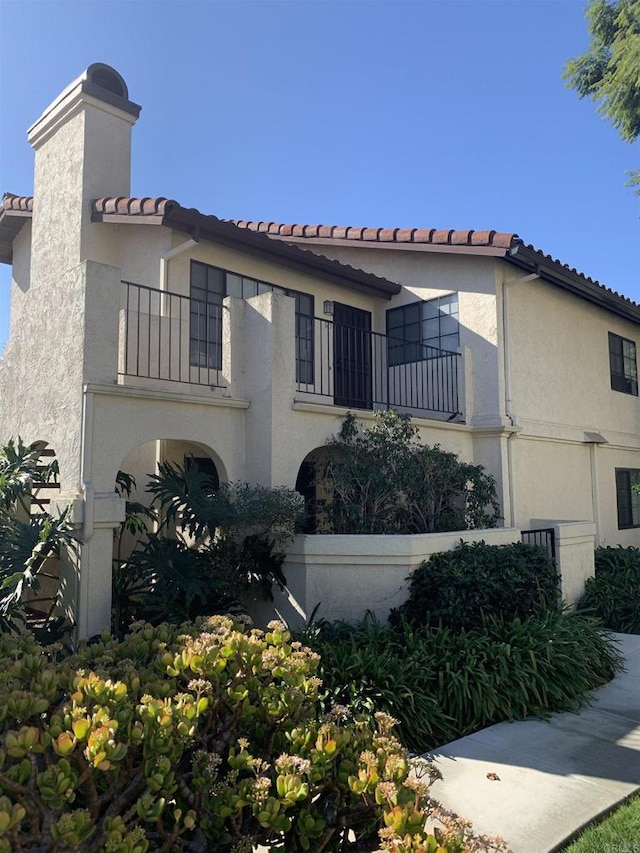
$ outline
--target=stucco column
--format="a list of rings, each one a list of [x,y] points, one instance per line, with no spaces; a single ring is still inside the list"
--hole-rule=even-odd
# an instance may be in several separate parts
[[[295,390],[295,300],[282,294],[270,292],[246,300],[244,332],[245,358],[245,393],[250,402],[246,417],[246,480],[267,486],[294,485],[288,482],[289,455],[288,434],[292,427],[292,407]]]
[[[240,399],[246,397],[245,384],[245,345],[244,336],[246,303],[244,299],[226,296],[223,301],[222,326],[222,374],[227,383],[228,394],[233,398]]]
[[[60,595],[61,611],[75,625],[77,639],[91,637],[111,627],[112,579],[114,532],[125,518],[126,501],[113,492],[97,493],[89,490],[85,496],[75,495],[60,495],[53,506],[54,514],[66,509],[73,534],[77,541],[75,549],[69,549],[61,555],[60,584]]]

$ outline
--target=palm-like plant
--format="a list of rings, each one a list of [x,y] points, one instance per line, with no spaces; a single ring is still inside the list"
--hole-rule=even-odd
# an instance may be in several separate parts
[[[56,519],[47,513],[37,497],[38,489],[57,478],[57,464],[54,459],[48,466],[40,465],[41,450],[37,446],[24,444],[19,437],[0,448],[0,631],[16,629],[26,622],[24,598],[27,591],[39,592],[39,577],[44,576],[51,558],[58,557],[62,546],[73,547],[73,540],[67,526],[66,511]],[[57,595],[50,599],[50,607],[45,619],[45,626],[51,627],[57,602]],[[32,504],[36,505],[38,512],[31,513]]]
[[[231,610],[240,605],[242,597],[272,598],[272,586],[283,588],[287,582],[281,569],[284,558],[281,546],[292,536],[302,519],[304,504],[300,495],[287,488],[272,489],[245,483],[218,484],[206,473],[186,460],[184,465],[167,462],[160,463],[157,475],[152,475],[146,489],[153,496],[152,507],[146,512],[156,520],[156,531],[146,531],[129,559],[116,561],[114,579],[117,629],[125,628],[120,614],[132,611],[150,621],[170,621],[178,623],[199,615]]]

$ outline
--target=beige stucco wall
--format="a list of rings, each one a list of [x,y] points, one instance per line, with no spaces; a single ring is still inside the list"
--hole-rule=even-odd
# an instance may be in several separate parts
[[[263,625],[275,616],[281,616],[291,625],[302,626],[315,610],[317,618],[340,619],[354,621],[363,618],[369,610],[385,622],[391,609],[400,605],[407,598],[410,573],[433,554],[454,549],[461,540],[468,542],[484,541],[497,545],[520,541],[520,530],[501,528],[497,529],[405,536],[366,536],[328,535],[296,536],[288,548],[283,570],[289,585],[284,593],[276,592],[274,602],[254,602],[249,611],[256,621]]]
[[[508,337],[511,412],[515,416],[519,432],[513,443],[514,467],[517,486],[517,523],[526,524],[529,517],[559,518],[595,521],[598,541],[602,544],[640,544],[639,530],[618,530],[615,484],[615,467],[640,468],[640,403],[638,397],[611,390],[608,332],[633,340],[640,351],[640,331],[636,325],[540,280],[510,286],[508,297],[509,312]],[[598,433],[606,443],[592,446],[584,432]]]

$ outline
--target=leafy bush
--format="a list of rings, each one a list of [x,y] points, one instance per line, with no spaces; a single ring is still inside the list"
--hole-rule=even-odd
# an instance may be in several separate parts
[[[127,627],[126,613],[154,622],[168,621],[178,624],[201,615],[225,611],[238,607],[243,595],[271,599],[273,585],[283,588],[286,582],[281,567],[284,559],[283,544],[292,535],[303,514],[303,500],[296,492],[285,488],[272,489],[245,483],[227,483],[219,486],[205,473],[191,465],[178,466],[166,461],[160,465],[158,474],[152,476],[147,491],[153,495],[152,513],[161,522],[157,531],[145,531],[129,558],[118,560],[114,567],[114,588],[116,603],[115,625],[118,632]],[[138,525],[139,534],[145,525]]]
[[[385,711],[399,720],[398,734],[405,746],[420,753],[499,721],[523,719],[529,715],[546,716],[552,712],[578,709],[586,701],[588,691],[608,681],[621,666],[621,657],[607,634],[594,619],[561,611],[548,611],[534,618],[505,620],[488,617],[482,627],[459,631],[448,628],[429,626],[415,629],[405,622],[396,629],[382,626],[371,616],[355,625],[323,622],[309,627],[301,639],[320,654],[326,701],[350,704],[365,713],[374,707]]]
[[[392,721],[386,714],[377,714],[375,730],[362,721],[347,719],[342,708],[324,716],[319,713],[317,656],[291,639],[283,624],[272,622],[267,633],[246,632],[226,617],[214,617],[198,626],[140,625],[120,643],[108,636],[57,664],[31,637],[0,637],[0,851],[144,853],[148,851],[250,851],[259,843],[274,851],[343,851],[381,848],[399,853],[456,853],[487,848],[472,846],[470,831],[450,820],[439,834],[441,846],[423,831],[426,816],[440,816],[427,794],[430,777],[410,779],[407,755],[390,732]]]
[[[25,624],[27,620],[24,602],[26,592],[39,592],[39,576],[43,576],[51,562],[59,557],[61,547],[74,548],[74,543],[67,526],[65,512],[59,517],[52,517],[37,498],[38,488],[57,479],[58,471],[55,460],[47,466],[40,466],[40,448],[25,445],[19,437],[0,448],[0,591],[0,631],[14,630]],[[62,629],[62,621],[55,614],[57,599],[48,599],[50,608],[41,628],[43,634]]]
[[[461,542],[454,550],[433,555],[410,575],[410,587],[408,600],[391,614],[390,621],[395,625],[405,620],[416,626],[440,621],[442,625],[456,630],[480,627],[486,618],[494,616],[509,619],[516,616],[523,619],[547,609],[557,609],[560,602],[560,576],[554,562],[543,547],[518,543],[500,546],[488,545],[484,542],[469,544]]]
[[[640,634],[640,549],[632,547],[602,547],[595,550],[595,577],[588,579],[585,586],[585,594],[578,606],[579,610],[589,613],[601,619],[608,629],[624,633]]]
[[[408,416],[391,411],[376,412],[373,426],[360,428],[353,413],[348,414],[339,433],[328,442],[331,460],[320,474],[320,494],[327,493],[329,498],[317,502],[320,512],[327,517],[332,533],[361,534],[409,534],[495,526],[500,516],[495,481],[482,467],[463,462],[457,456],[438,447],[422,446],[418,440],[418,432]]]

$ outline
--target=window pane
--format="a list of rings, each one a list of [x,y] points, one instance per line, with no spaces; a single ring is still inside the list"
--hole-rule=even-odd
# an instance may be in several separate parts
[[[455,335],[445,336],[441,338],[440,343],[440,348],[448,351],[457,352],[459,344],[458,341],[458,336],[456,333]]]
[[[442,314],[457,314],[458,303],[457,294],[451,294],[446,296],[440,297],[439,302],[439,309]]]
[[[208,289],[211,294],[217,294],[221,296],[225,296],[225,273],[223,270],[212,267],[207,267],[207,285]]]
[[[191,274],[190,278],[192,286],[199,287],[206,291],[207,269],[205,265],[195,262],[191,262]]]
[[[398,328],[398,327],[403,325],[403,313],[402,309],[393,309],[386,312],[387,322],[387,327],[389,330]]]
[[[425,320],[422,324],[422,336],[424,340],[436,339],[439,337],[440,327],[440,323],[438,319]]]
[[[242,295],[244,299],[247,299],[257,295],[257,283],[255,280],[242,277]]]
[[[440,328],[440,334],[444,336],[445,335],[456,334],[458,330],[458,322],[456,317],[448,315],[444,315],[441,317]]]
[[[404,333],[404,339],[407,341],[421,341],[421,334],[420,325],[417,323],[405,326]]]
[[[242,280],[240,276],[232,273],[227,273],[226,280],[227,295],[239,298],[242,298]]]
[[[421,314],[424,319],[431,319],[437,317],[439,313],[438,300],[437,299],[433,300],[425,301],[422,306]]]
[[[609,332],[609,354],[611,389],[638,396],[636,352],[636,343]]]

